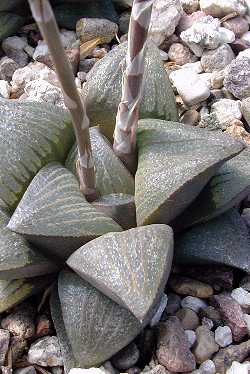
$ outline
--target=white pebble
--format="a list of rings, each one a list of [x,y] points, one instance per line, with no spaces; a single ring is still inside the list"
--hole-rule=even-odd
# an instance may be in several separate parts
[[[215,331],[215,340],[217,344],[221,347],[226,347],[231,344],[233,340],[232,337],[232,332],[229,326],[219,326]]]
[[[241,306],[245,308],[249,308],[250,306],[250,293],[244,289],[240,287],[241,288],[234,289],[231,294],[232,298],[234,298]]]
[[[196,336],[195,332],[192,330],[185,330],[185,333],[187,337],[189,345],[189,348],[193,347],[193,346],[195,343],[197,339]]]
[[[203,300],[199,298],[191,296],[188,296],[181,300],[181,306],[184,308],[188,308],[192,310],[197,313],[201,310],[206,308],[207,307],[207,303]]]
[[[3,80],[0,80],[0,97],[2,97],[8,99],[10,98],[11,88],[7,81]]]
[[[216,370],[214,362],[211,360],[206,360],[208,361],[204,361],[200,366],[199,369],[201,372],[201,374],[215,374],[216,372]]]
[[[249,364],[242,364],[238,362],[234,361],[232,364],[232,365],[226,372],[226,374],[248,374],[248,372]]]

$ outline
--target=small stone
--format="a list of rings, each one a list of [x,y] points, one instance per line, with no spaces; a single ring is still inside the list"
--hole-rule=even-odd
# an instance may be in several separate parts
[[[225,323],[229,326],[232,332],[234,340],[237,342],[241,340],[247,333],[247,327],[244,318],[243,313],[239,304],[232,297],[228,295],[221,294],[213,296],[213,300],[217,306]]]
[[[212,360],[206,360],[208,361],[204,361],[200,366],[199,369],[201,372],[201,374],[216,374],[216,369],[214,364]]]
[[[250,292],[250,275],[246,275],[240,282],[239,286]],[[250,102],[250,97],[249,99],[249,104]],[[250,120],[250,117],[249,118]],[[243,212],[244,214],[244,211]]]
[[[250,31],[248,31],[244,33],[241,37],[241,41],[244,43],[248,44],[250,48]]]
[[[53,328],[52,327],[52,323],[50,319],[45,315],[40,315],[42,316],[38,316],[36,323],[36,331],[35,333],[36,337],[41,337],[49,335],[52,335]]]
[[[241,288],[234,289],[231,294],[232,298],[238,302],[241,306],[241,307],[245,308],[249,308],[250,306],[250,293],[244,289],[240,287]]]
[[[27,41],[22,38],[15,36],[11,36],[13,37],[9,37],[2,42],[2,48],[6,55],[13,60],[21,67],[23,67],[27,65],[29,60],[28,56],[24,51],[25,46],[27,45]]]
[[[200,0],[200,6],[201,10],[205,12],[205,13],[214,17],[221,18],[227,15],[235,12],[235,13],[239,15],[243,15],[246,13],[247,9],[246,5],[244,0]]]
[[[241,109],[243,116],[247,122],[249,126],[250,124],[250,97],[248,98],[247,98],[243,100],[242,99],[241,105]],[[249,289],[250,291],[250,287],[249,285]],[[250,279],[249,282],[250,284]]]
[[[176,294],[187,295],[202,298],[207,298],[213,295],[213,291],[212,287],[206,284],[196,280],[189,278],[177,275],[170,277],[169,284],[170,286]]]
[[[180,321],[184,330],[196,330],[200,323],[199,318],[195,312],[191,309],[187,308],[181,308],[176,314]]]
[[[232,332],[229,326],[219,326],[215,331],[215,340],[218,345],[219,343],[219,346],[224,348],[230,345],[233,341],[232,336]]]
[[[2,97],[6,99],[9,99],[10,97],[11,92],[11,88],[8,82],[4,80],[0,80],[0,97]]]
[[[91,54],[92,57],[95,58],[100,59],[104,57],[108,52],[109,51],[105,48],[95,47],[97,48],[94,48]]]
[[[117,369],[122,370],[126,370],[132,367],[137,363],[138,359],[139,359],[140,353],[135,343],[131,343],[126,347],[112,357],[112,363]]]
[[[245,130],[242,122],[238,120],[236,120],[232,122],[231,126],[227,127],[228,128],[224,131],[228,134],[244,142],[248,145],[250,145],[250,134]]]
[[[224,69],[219,71],[214,71],[211,75],[210,81],[212,90],[213,89],[219,89],[223,87],[223,84],[225,76],[225,71]]]
[[[58,339],[55,335],[50,337],[46,337],[39,339],[33,343],[31,345],[28,354],[28,361],[33,364],[38,364],[38,365],[46,367],[47,366],[51,367],[56,366],[62,366],[63,362],[62,358],[59,344]]]
[[[98,44],[110,43],[115,36],[118,32],[118,28],[117,24],[106,19],[94,18],[81,18],[76,25],[76,33],[82,44],[88,41],[92,40],[96,38],[100,38],[100,43]]]
[[[176,43],[172,44],[168,52],[169,59],[174,62],[178,65],[183,65],[187,63],[191,63],[197,61],[197,57],[191,52],[189,48],[180,43]]]
[[[194,23],[202,18],[207,15],[203,12],[201,11],[197,11],[189,15],[185,13],[182,15],[177,28],[178,32],[180,33],[190,28]]]
[[[157,365],[150,370],[144,371],[143,369],[142,373],[151,374],[171,374],[163,365],[159,365],[159,364]]]
[[[192,310],[197,313],[201,310],[207,307],[207,306],[206,302],[196,297],[188,296],[182,300],[181,305],[184,308],[188,308]]]
[[[240,55],[235,58],[231,63],[226,69],[225,74],[224,85],[227,90],[233,94],[236,98],[243,99],[250,96],[250,58],[244,55]]]
[[[13,336],[10,340],[10,345],[12,356],[12,361],[14,365],[16,361],[23,356],[24,352],[26,351],[28,347],[27,340],[19,337],[17,336]]]
[[[241,105],[240,101],[238,101],[227,99],[221,99],[213,104],[211,107],[211,112],[215,114],[218,121],[220,125],[220,128],[224,130],[229,126],[230,126],[235,119],[236,119],[240,120],[242,116],[241,109]]]
[[[5,318],[1,321],[1,327],[7,330],[13,335],[15,335],[21,338],[25,339],[33,337],[35,334],[35,330],[34,319],[35,311],[33,307],[29,304],[25,304],[20,306],[16,312],[12,313]]]
[[[177,317],[170,317],[167,321],[161,324],[160,323],[156,355],[158,360],[160,364],[164,366],[167,370],[177,372],[186,372],[194,370],[196,365],[194,357],[189,348],[189,343],[186,335],[182,327],[180,322]]]
[[[173,293],[169,293],[168,296],[168,302],[165,311],[166,314],[171,315],[175,314],[177,312],[181,305],[181,300],[180,296],[177,295]]]
[[[203,17],[197,21],[188,29],[182,32],[180,36],[181,38],[189,47],[195,54],[196,56],[201,57],[203,52],[204,48],[213,49],[217,48],[220,44],[227,43],[231,43],[235,40],[235,36],[233,32],[220,26],[220,21],[210,16],[205,16],[207,17]]]
[[[191,110],[186,111],[182,116],[180,120],[182,123],[194,126],[198,123],[200,119],[200,115],[198,111],[194,109],[189,109]]]
[[[220,374],[226,374],[227,368],[228,370],[233,362],[233,361],[242,362],[249,356],[250,352],[250,340],[247,341],[237,345],[232,345],[228,347],[220,349],[218,353],[213,357],[213,361],[215,365],[216,369],[216,372]]]
[[[21,368],[14,370],[14,374],[36,374],[36,371],[34,367],[33,366],[29,366],[27,367]]]
[[[201,364],[202,363],[207,360],[211,358],[213,354],[219,350],[219,346],[215,343],[214,333],[205,327],[201,326],[196,329],[196,331],[197,341],[194,347],[193,352],[195,356],[197,362]]]
[[[79,69],[79,71],[82,72],[88,73],[93,67],[98,60],[97,58],[86,58],[88,59],[80,60]]]
[[[218,71],[223,69],[228,65],[232,62],[231,61],[235,58],[235,56],[231,48],[228,44],[224,44],[213,50],[205,50],[202,55],[201,58],[201,63],[203,68],[205,72],[209,72]]]
[[[162,44],[166,38],[174,34],[175,29],[178,24],[181,17],[183,11],[180,0],[155,0],[153,6],[152,14],[151,19],[151,25],[149,29],[149,35],[154,41],[158,46]]]
[[[189,344],[189,348],[192,348],[196,341],[196,333],[194,331],[190,330],[185,330],[185,333],[187,337]]]
[[[224,27],[232,31],[236,36],[236,37],[240,37],[240,36],[248,31],[249,27],[248,22],[242,17],[238,16],[227,20],[222,23],[223,27]]]
[[[0,330],[0,366],[3,366],[5,361],[6,355],[7,354],[10,340],[10,335],[9,331],[1,329]]]
[[[244,314],[244,316],[243,317],[245,322],[247,326],[248,336],[250,336],[250,315],[248,314]]]
[[[189,69],[193,72],[199,74],[203,72],[203,69],[201,64],[200,61],[199,61],[192,63],[188,63],[182,66],[182,69]]]
[[[206,317],[203,317],[202,320],[202,326],[206,327],[207,329],[212,330],[214,326],[214,324],[212,320]]]
[[[199,103],[207,99],[210,95],[210,91],[206,83],[200,78],[198,74],[192,72],[191,70],[187,73],[186,69],[181,69],[171,73],[169,77],[173,83],[184,102],[187,106],[191,106]]]
[[[0,79],[10,82],[14,73],[19,67],[19,65],[13,60],[5,56],[0,61]]]
[[[74,75],[76,75],[78,68],[80,60],[80,52],[78,48],[74,48],[70,49],[64,50],[70,63],[73,71]],[[36,61],[40,62],[46,65],[50,68],[54,70],[55,70],[55,68],[53,60],[50,54],[46,54],[48,55],[38,56],[36,59]]]
[[[181,0],[181,4],[183,9],[187,14],[191,14],[195,12],[199,9],[199,0]]]
[[[242,364],[235,361],[231,364],[233,365],[226,371],[226,374],[248,374],[249,372],[249,364]]]
[[[79,78],[81,82],[82,83],[86,82],[86,79],[87,73],[80,71],[77,73],[77,78]]]

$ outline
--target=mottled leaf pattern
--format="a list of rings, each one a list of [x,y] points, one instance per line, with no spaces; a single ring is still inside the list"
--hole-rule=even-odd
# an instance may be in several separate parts
[[[135,199],[137,214],[137,221],[138,225],[143,225],[153,223],[169,223],[184,210],[198,195],[202,189],[222,164],[227,160],[238,154],[244,148],[243,144],[228,136],[218,133],[212,133],[204,129],[200,129],[187,125],[176,123],[157,120],[142,120],[140,123],[137,135],[138,143],[138,154],[139,159],[138,168],[135,179]]]
[[[114,193],[119,193],[134,194],[134,180],[132,176],[121,161],[114,153],[108,141],[100,132],[99,128],[90,128],[90,135],[93,155],[96,172],[96,187],[100,195],[104,195]],[[74,145],[70,153],[66,162],[66,167],[68,167],[71,171],[75,173],[75,165],[77,157],[78,157],[76,144]]]
[[[79,249],[68,259],[67,264],[84,279],[116,302],[130,310],[143,324],[147,323],[152,316],[152,312],[162,294],[171,269],[173,252],[173,233],[171,227],[164,225],[151,225],[146,227],[134,228],[121,233],[109,233],[88,243]]]
[[[75,274],[64,270],[59,276],[58,287],[61,309],[67,335],[75,358],[79,367],[83,368],[96,367],[109,358],[128,344],[137,336],[141,329],[141,326],[137,319],[128,311],[112,301]]]
[[[0,167],[0,200],[4,201],[12,210],[15,207],[30,182],[40,168],[50,161],[63,161],[66,157],[68,150],[72,146],[74,137],[72,127],[67,113],[61,109],[52,105],[37,103],[23,103],[13,100],[12,101],[0,99],[0,152],[1,156]]]
[[[121,227],[110,218],[97,211],[92,205],[88,203],[80,191],[77,179],[73,174],[64,167],[57,163],[51,163],[40,170],[29,186],[11,219],[8,226],[11,230],[25,235],[33,242],[44,249],[46,254],[50,255],[54,254],[64,260],[76,249],[90,240],[111,231],[122,231]]]

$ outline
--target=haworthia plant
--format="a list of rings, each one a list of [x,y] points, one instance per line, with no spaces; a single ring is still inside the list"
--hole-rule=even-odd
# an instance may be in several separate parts
[[[0,198],[11,210],[15,207],[32,179],[41,168],[47,163],[51,161],[64,161],[69,150],[73,144],[74,138],[73,131],[68,114],[63,110],[57,107],[51,105],[38,103],[23,103],[13,100],[8,100],[0,99],[0,151],[1,155],[0,168]]]
[[[117,156],[115,155],[109,142],[100,132],[99,128],[90,128],[90,138],[93,152],[93,156],[96,170],[96,187],[97,191],[101,196],[114,193],[134,194],[134,179]],[[70,169],[74,173],[76,173],[76,161],[78,156],[76,144],[74,145],[66,161],[66,167]]]
[[[88,203],[80,191],[76,177],[64,167],[57,163],[51,163],[41,169],[32,181],[12,217],[8,226],[10,229],[27,237],[30,241],[44,250],[45,254],[52,255],[64,260],[75,250],[88,241],[109,232],[118,231],[122,231],[121,227],[110,218],[105,216]]]
[[[137,319],[127,310],[118,305],[91,286],[77,275],[68,271],[64,271],[59,275],[58,285],[58,289],[63,321],[65,327],[67,342],[63,338],[63,330],[59,336],[59,340],[63,339],[61,346],[66,346],[68,341],[72,349],[73,356],[75,359],[77,367],[86,368],[98,366],[124,347],[134,339],[138,335],[141,330],[141,325]],[[57,313],[53,318],[57,318]],[[70,348],[66,351],[70,352]]]
[[[221,264],[231,266],[245,271],[250,273],[250,236],[246,224],[237,211],[233,209],[218,217],[208,222],[195,226],[182,234],[177,239],[175,245],[175,261],[180,264],[196,264],[200,265],[209,264]]]
[[[31,246],[22,236],[11,231],[6,227],[9,221],[9,217],[4,211],[0,210],[0,279],[17,279],[25,277],[30,277],[42,275],[54,272],[58,270],[57,266],[55,264],[44,257],[35,250]]]
[[[84,95],[86,95],[86,102],[88,114],[92,125],[101,125],[104,134],[112,140],[115,125],[117,108],[121,100],[122,86],[122,76],[126,66],[125,58],[127,50],[127,43],[123,43],[113,49],[92,68],[87,77],[87,81],[84,87]],[[148,41],[145,59],[144,87],[140,109],[140,118],[159,118],[174,121],[178,119],[175,99],[172,88],[162,63],[158,49],[151,41]]]
[[[137,214],[137,225],[143,225],[153,223],[165,223],[167,224],[184,211],[187,207],[198,195],[203,188],[218,169],[224,162],[241,152],[244,146],[241,142],[237,141],[231,137],[218,133],[212,133],[212,132],[177,123],[149,119],[141,121],[139,127],[137,134],[138,155],[139,159],[137,172],[135,178],[135,199]]]
[[[180,230],[211,219],[221,214],[240,203],[246,197],[250,194],[250,170],[249,166],[250,160],[250,148],[248,147],[238,155],[224,164],[212,178],[210,181],[195,200],[188,208],[173,224],[176,230]]]
[[[42,277],[36,277],[28,279],[8,280],[0,280],[0,313],[10,309],[11,308],[32,295],[41,292],[45,287],[49,285],[53,282],[53,278],[50,276],[44,276]]]
[[[171,269],[173,253],[173,233],[171,227],[164,225],[152,225],[146,227],[134,228],[121,233],[109,233],[88,243],[79,249],[68,259],[67,264],[77,273],[83,278],[106,295],[122,306],[130,310],[142,324],[148,323],[155,307],[159,301],[167,281]]]
[[[143,88],[145,64],[145,58],[146,44],[152,9],[153,4],[153,0],[134,0],[131,14],[128,35],[128,46],[126,60],[126,68],[123,74],[122,93],[121,101],[118,107],[114,137],[114,142],[113,147],[115,152],[128,167],[129,169],[134,170],[136,162],[135,152],[136,144],[136,133],[139,117],[140,104],[142,96]]]

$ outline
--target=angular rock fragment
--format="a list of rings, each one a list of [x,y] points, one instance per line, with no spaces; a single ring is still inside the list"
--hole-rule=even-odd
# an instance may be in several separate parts
[[[250,242],[248,230],[244,221],[236,210],[230,210],[230,211],[206,223],[195,226],[184,233],[177,238],[175,248],[175,261],[180,264],[195,264],[199,265],[212,264],[218,264],[231,266],[245,271],[250,273]]]
[[[135,201],[137,213],[137,224],[142,225],[154,223],[165,223],[167,224],[184,211],[187,206],[193,201],[222,164],[227,160],[238,154],[243,148],[242,144],[234,139],[219,133],[212,133],[203,129],[198,129],[191,126],[176,123],[157,120],[144,120],[140,122],[137,134],[138,154],[139,159],[137,172],[135,178]]]
[[[67,259],[72,252],[88,241],[111,231],[122,231],[121,227],[110,218],[99,212],[90,204],[86,200],[80,191],[77,179],[68,170],[57,163],[50,163],[46,167],[42,168],[32,181],[19,204],[8,225],[10,229],[27,237],[30,241],[38,246],[49,256],[59,258],[61,261]]]
[[[164,289],[171,268],[173,252],[173,235],[172,230],[169,226],[163,225],[151,225],[149,226],[131,229],[121,233],[110,233],[90,242],[79,249],[68,259],[67,264],[83,278],[106,295],[122,306],[131,311],[140,322],[144,324],[148,322],[151,317]]]

